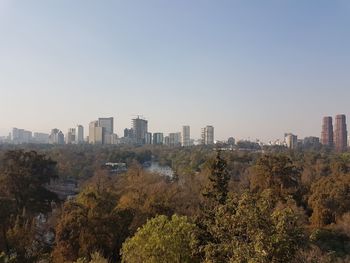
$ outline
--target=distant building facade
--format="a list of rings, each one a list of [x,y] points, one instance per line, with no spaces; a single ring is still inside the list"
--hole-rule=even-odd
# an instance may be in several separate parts
[[[103,127],[100,127],[98,121],[91,121],[89,125],[89,143],[92,144],[103,144],[104,142],[104,138]]]
[[[153,133],[153,144],[156,145],[162,145],[164,142],[164,137],[163,133],[156,132],[158,133]]]
[[[49,143],[51,144],[55,144],[60,145],[64,144],[64,134],[59,129],[55,128],[56,129],[52,129],[49,137]]]
[[[335,127],[334,140],[335,150],[338,152],[342,152],[346,151],[347,147],[347,138],[348,136],[347,131],[346,116],[343,114],[339,114],[341,115],[336,115],[335,120]]]
[[[134,136],[133,130],[131,127],[130,129],[126,128],[124,130],[124,138],[133,138]]]
[[[110,118],[99,118],[98,121],[98,125],[99,127],[103,127],[104,128],[104,132],[108,134],[113,134],[114,132],[114,118],[112,117],[108,117]]]
[[[33,136],[33,141],[34,143],[43,144],[48,144],[49,142],[49,136],[51,135],[44,133],[35,132]]]
[[[76,144],[80,144],[84,143],[84,127],[81,125],[77,125],[75,131],[76,132],[75,135],[75,142]]]
[[[165,136],[164,139],[164,144],[168,146],[170,146],[170,137],[169,136]]]
[[[74,144],[76,140],[76,129],[74,128],[70,128],[67,133],[65,137],[66,144]]]
[[[146,142],[146,135],[148,131],[148,121],[139,117],[138,117],[134,119],[132,119],[132,121],[133,137],[135,141],[135,143],[140,144],[145,144]]]
[[[311,136],[310,137],[306,137],[304,138],[302,144],[304,149],[305,148],[315,148],[313,149],[319,148],[321,144],[320,142],[320,138],[319,137],[315,137]]]
[[[167,145],[173,147],[181,146],[181,133],[179,132],[175,133],[169,133],[169,140],[167,141]]]
[[[201,140],[202,144],[207,145],[213,145],[214,143],[214,127],[209,125],[203,128],[202,129],[201,136]]]
[[[323,118],[322,128],[321,139],[321,144],[325,146],[332,147],[334,146],[334,139],[333,128],[333,124],[332,117],[328,116],[327,116]]]
[[[12,143],[17,144],[30,143],[32,140],[32,133],[33,132],[22,129],[14,128],[13,127],[11,137]]]
[[[92,144],[115,144],[116,140],[116,134],[112,133],[114,132],[114,121],[113,117],[108,117],[110,118],[99,118],[98,120],[90,122],[89,127],[89,143]]]
[[[114,118],[112,117],[108,117],[110,118],[99,118],[98,121],[98,127],[101,127],[102,129],[102,134],[103,138],[102,143],[105,144],[112,144],[113,137],[114,131]]]
[[[181,145],[185,147],[187,147],[191,145],[190,132],[190,126],[186,125],[182,127],[182,132]]]
[[[152,144],[152,133],[148,132],[147,131],[145,138],[145,144]]]
[[[295,135],[291,133],[286,133],[285,136],[285,142],[286,146],[290,149],[296,149],[298,145],[298,139],[297,135]]]

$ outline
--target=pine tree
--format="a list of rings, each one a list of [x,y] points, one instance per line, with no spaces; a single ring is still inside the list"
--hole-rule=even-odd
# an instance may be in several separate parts
[[[226,161],[222,158],[220,149],[219,151],[218,149],[216,158],[211,167],[211,172],[209,176],[209,180],[210,182],[202,195],[207,198],[215,204],[213,205],[221,204],[222,206],[226,202],[228,194],[228,184],[230,177],[227,169],[227,165]]]

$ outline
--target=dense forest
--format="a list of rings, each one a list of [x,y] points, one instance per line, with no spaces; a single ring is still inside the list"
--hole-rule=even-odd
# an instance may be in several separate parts
[[[261,150],[223,150],[213,147],[200,147],[176,148],[148,146],[138,147],[127,146],[107,147],[86,145],[46,146],[30,145],[20,146],[0,146],[0,262],[77,262],[81,263],[134,262],[208,262],[266,263],[275,262],[350,262],[350,153],[337,154],[326,149],[289,151],[283,148],[269,148]],[[64,199],[60,198],[50,187],[54,182],[75,181],[78,189],[77,195]],[[150,162],[171,167],[174,172],[172,177],[148,171],[144,164]],[[104,164],[108,162],[125,163],[128,169],[122,173],[113,173]]]

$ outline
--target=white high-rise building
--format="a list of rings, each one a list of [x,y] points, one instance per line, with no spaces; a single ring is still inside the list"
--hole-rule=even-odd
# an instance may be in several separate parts
[[[203,128],[202,129],[202,135],[201,133],[202,140],[202,144],[207,145],[213,145],[214,143],[214,127],[209,125]]]
[[[53,128],[49,137],[49,143],[52,144],[64,144],[64,134],[60,130],[55,128],[54,130]]]
[[[104,132],[104,128],[99,126],[99,122],[97,121],[91,121],[89,125],[89,143],[92,144],[103,144],[104,140],[104,135],[103,130]]]
[[[96,127],[95,126],[94,133],[95,137],[94,140],[94,144],[104,144],[104,131],[103,127],[98,127],[100,126]]]
[[[286,146],[290,149],[296,149],[298,144],[298,137],[295,135],[291,133],[286,133],[285,136],[285,142]]]
[[[80,144],[84,142],[84,127],[81,125],[77,125],[76,129],[75,130],[76,134],[75,135],[75,142],[78,144]]]
[[[89,123],[89,142],[90,144],[94,144],[95,142],[95,129],[98,125],[98,121],[93,121]]]
[[[186,125],[182,127],[182,135],[181,142],[182,146],[187,147],[191,145],[190,132],[190,126]]]
[[[12,138],[11,138],[13,143],[17,144],[26,143],[30,143],[32,140],[32,133],[33,132],[22,129],[14,128],[12,130]]]
[[[65,138],[66,142],[66,144],[71,144],[75,143],[76,139],[76,132],[75,128],[69,128],[69,129],[67,133]]]
[[[33,137],[33,141],[34,143],[43,144],[48,144],[49,142],[49,134],[43,133],[35,132]]]
[[[116,135],[113,133],[114,129],[114,121],[113,117],[109,117],[111,118],[100,118],[96,121],[94,121],[90,122],[89,127],[89,143],[92,144],[112,144],[116,141],[115,138]]]
[[[179,132],[175,133],[169,133],[169,136],[166,136],[169,138],[168,141],[164,142],[169,146],[175,147],[177,146],[181,146],[181,133]]]

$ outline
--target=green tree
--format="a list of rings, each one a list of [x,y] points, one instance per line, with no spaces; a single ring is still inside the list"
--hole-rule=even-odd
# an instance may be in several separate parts
[[[176,263],[195,262],[192,256],[191,244],[194,244],[194,237],[193,233],[195,226],[189,222],[187,218],[175,215],[173,215],[170,220],[166,216],[162,215],[147,221],[147,223],[137,231],[135,235],[131,238],[126,240],[121,250],[122,262],[138,263],[136,262],[148,263],[169,262]]]
[[[333,223],[342,216],[346,212],[350,211],[350,177],[347,173],[346,175],[342,174],[333,174],[332,176],[328,176],[320,178],[319,180],[312,184],[311,189],[311,194],[308,200],[308,202],[312,210],[311,223],[315,226],[321,227]]]
[[[254,191],[262,191],[265,189],[271,189],[280,196],[289,195],[295,193],[298,189],[300,181],[300,172],[289,157],[285,155],[270,155],[262,155],[257,161],[255,166],[253,166],[253,173],[250,180],[251,188]]]
[[[225,204],[228,194],[228,183],[230,179],[230,176],[227,169],[227,165],[226,161],[222,158],[220,150],[218,150],[217,155],[215,160],[211,166],[209,177],[209,183],[203,194],[205,197],[214,202],[214,204]]]
[[[214,215],[215,219],[207,227],[211,237],[206,244],[200,246],[198,249],[204,253],[203,262],[235,262],[240,263],[249,262],[260,263],[283,262],[289,262],[293,259],[295,254],[302,244],[303,236],[298,215],[292,200],[285,204],[277,206],[277,201],[273,196],[271,191],[265,191],[261,194],[244,193],[240,198],[230,200],[224,205],[217,206],[214,211]]]

